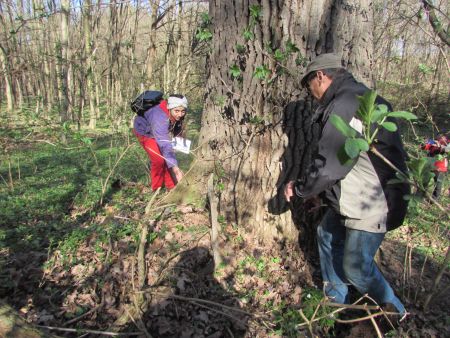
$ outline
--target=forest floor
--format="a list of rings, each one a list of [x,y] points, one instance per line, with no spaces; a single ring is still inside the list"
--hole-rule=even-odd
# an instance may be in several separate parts
[[[415,213],[411,213],[404,226],[389,234],[380,249],[379,265],[411,314],[394,330],[377,318],[376,326],[369,320],[361,321],[368,313],[364,310],[337,308],[326,304],[322,294],[320,273],[316,253],[305,256],[298,244],[275,240],[271,243],[260,243],[250,230],[236,227],[219,217],[220,239],[224,262],[215,267],[211,247],[209,211],[204,199],[181,205],[165,203],[166,192],[161,192],[153,202],[153,194],[145,183],[134,178],[145,164],[130,161],[137,154],[133,148],[122,158],[131,159],[124,165],[115,166],[114,178],[106,185],[107,171],[102,173],[103,180],[95,179],[100,171],[94,163],[108,162],[110,169],[122,152],[111,146],[107,152],[104,145],[115,143],[109,138],[95,140],[104,143],[96,148],[84,141],[84,148],[54,150],[54,145],[33,143],[27,147],[9,132],[3,132],[1,140],[9,140],[8,156],[0,168],[4,183],[0,188],[1,217],[0,246],[0,296],[31,324],[39,326],[41,330],[65,337],[103,336],[93,331],[111,332],[146,337],[337,337],[377,337],[376,327],[390,337],[450,337],[450,293],[448,288],[432,299],[428,311],[421,309],[426,296],[449,285],[450,279],[448,267],[436,289],[433,284],[449,243],[449,226],[441,222],[434,207],[425,205]],[[139,263],[142,228],[147,228],[144,268]],[[373,305],[367,297],[357,303]],[[450,199],[444,195],[441,202],[448,206]],[[145,214],[145,208],[151,204],[153,212]],[[95,203],[100,195],[104,201],[102,205]],[[354,301],[362,296],[354,293]],[[89,153],[97,154],[88,160]]]

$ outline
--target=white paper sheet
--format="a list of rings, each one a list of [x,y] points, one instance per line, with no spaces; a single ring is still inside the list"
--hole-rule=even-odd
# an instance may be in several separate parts
[[[180,137],[176,137],[172,139],[173,150],[181,152],[189,155],[191,142],[189,139],[185,139]]]

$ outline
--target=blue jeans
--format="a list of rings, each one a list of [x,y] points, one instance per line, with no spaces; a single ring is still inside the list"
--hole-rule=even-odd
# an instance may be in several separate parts
[[[399,313],[405,314],[406,310],[401,302],[395,295],[391,287],[379,270],[374,260],[374,256],[384,238],[385,233],[375,233],[345,228],[345,219],[330,209],[326,213],[317,230],[320,261],[325,294],[338,303],[348,303],[348,284],[352,285],[362,294],[367,294],[379,304],[390,303],[394,305]]]

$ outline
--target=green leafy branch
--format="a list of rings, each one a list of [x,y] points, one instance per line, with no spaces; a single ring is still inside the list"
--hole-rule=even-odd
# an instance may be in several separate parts
[[[249,8],[250,20],[248,25],[245,29],[242,35],[246,41],[254,39],[254,35],[253,31],[256,24],[259,20],[261,16],[262,11],[262,7],[259,5],[251,5]]]
[[[344,164],[358,157],[360,153],[370,151],[381,159],[393,169],[396,171],[396,179],[391,180],[389,183],[395,183],[406,182],[415,186],[418,194],[411,196],[411,195],[404,197],[412,202],[413,207],[425,196],[436,204],[441,211],[447,212],[428,192],[433,176],[433,162],[428,158],[413,159],[407,163],[408,167],[407,174],[398,168],[378,151],[374,145],[376,142],[376,137],[380,129],[383,128],[390,132],[395,132],[398,126],[393,122],[393,118],[397,118],[407,120],[413,120],[418,118],[413,114],[405,111],[400,111],[390,112],[385,104],[376,104],[377,93],[374,91],[368,91],[362,96],[358,96],[359,106],[355,116],[362,122],[362,132],[358,133],[352,126],[341,117],[335,114],[330,115],[330,122],[347,138],[342,148],[338,155]],[[340,153],[346,154],[347,159],[343,158]]]
[[[213,35],[210,30],[209,27],[210,26],[212,21],[208,14],[209,13],[201,13],[201,23],[199,28],[197,28],[196,34],[195,36],[197,40],[202,41],[209,41],[212,39]]]
[[[381,127],[391,132],[395,132],[397,129],[396,123],[388,120],[390,118],[400,118],[408,120],[418,119],[415,115],[409,112],[403,111],[390,112],[385,104],[378,105],[375,102],[377,95],[376,91],[368,91],[362,96],[358,96],[359,106],[356,115],[362,123],[363,127],[362,132],[362,139],[355,129],[349,125],[346,121],[336,114],[331,115],[330,121],[347,139],[344,146],[346,154],[352,159],[357,157],[361,151],[368,151],[375,140]]]

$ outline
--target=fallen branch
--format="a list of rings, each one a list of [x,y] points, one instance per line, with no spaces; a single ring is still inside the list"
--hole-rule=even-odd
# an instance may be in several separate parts
[[[244,327],[245,327],[249,326],[244,322],[237,318],[232,315],[228,314],[224,312],[205,305],[201,304],[197,302],[192,302],[192,304],[194,304],[200,307],[205,308],[209,310],[217,313],[227,317],[233,320],[238,323]]]
[[[333,303],[329,303],[327,302],[323,304],[330,307],[335,307],[348,309],[367,310],[380,310],[380,306],[376,305],[369,305],[365,304],[361,305],[353,304],[347,304]]]
[[[95,334],[110,336],[119,336],[123,337],[138,336],[144,334],[141,332],[119,333],[115,332],[103,331],[94,330],[82,329],[63,328],[61,327],[45,326],[37,325],[34,327],[50,330],[54,330],[66,332],[84,333]]]
[[[350,323],[354,323],[367,320],[384,315],[401,315],[401,314],[394,312],[387,312],[381,311],[367,316],[354,319],[344,320],[336,318],[335,319],[337,322],[342,323],[346,323],[346,324]]]
[[[166,297],[174,299],[192,302],[198,303],[202,303],[216,306],[232,311],[247,315],[247,316],[259,318],[260,317],[265,317],[260,315],[250,313],[246,311],[242,310],[238,308],[232,307],[219,303],[211,301],[198,298],[195,298],[187,297],[171,294],[168,295],[164,294]],[[144,290],[141,292],[145,292],[156,293],[160,294],[159,292],[155,292],[151,290]]]
[[[383,334],[381,333],[380,329],[377,324],[374,318],[375,317],[371,317],[370,319],[372,323],[377,334],[378,338],[383,338]],[[370,317],[373,314],[370,311],[370,310],[365,311],[367,312]]]
[[[314,337],[314,335],[312,327],[313,320],[308,320],[308,319],[304,313],[303,312],[301,308],[299,311],[300,315],[305,322],[305,323],[308,327],[308,329],[311,335],[311,337]],[[319,304],[320,306],[320,303]]]
[[[88,316],[102,307],[104,303],[103,299],[102,298],[102,302],[90,310],[85,313],[64,323],[64,325],[69,325],[74,323]]]
[[[213,253],[214,262],[215,270],[219,267],[223,260],[219,251],[219,230],[220,226],[218,222],[218,205],[217,198],[214,191],[214,174],[212,173],[209,178],[207,186],[209,203],[210,207],[211,232],[211,245]]]
[[[138,325],[133,317],[130,313],[126,307],[125,309],[126,311],[129,316],[138,329],[142,329],[144,333],[147,338],[153,338],[147,330],[144,323],[143,323],[142,319],[139,319],[140,326]],[[139,310],[137,309],[136,309],[137,311]]]

